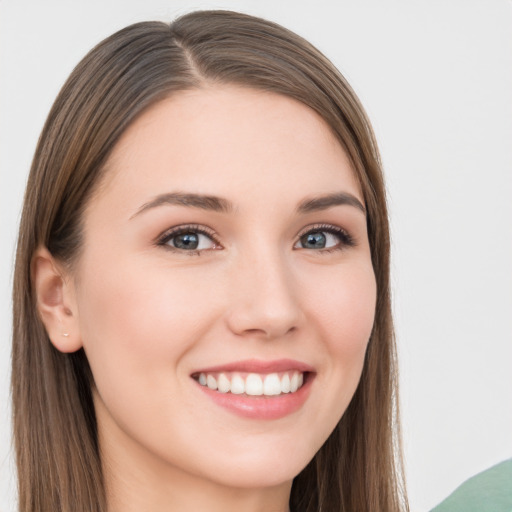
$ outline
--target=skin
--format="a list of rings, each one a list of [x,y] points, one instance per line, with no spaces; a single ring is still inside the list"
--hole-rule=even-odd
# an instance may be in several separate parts
[[[94,395],[110,512],[199,510],[218,511],[287,511],[292,480],[312,458],[338,423],[357,387],[374,318],[376,287],[366,229],[366,215],[354,205],[336,205],[318,211],[298,212],[296,207],[306,199],[342,192],[364,201],[347,156],[322,119],[308,107],[281,95],[228,86],[214,86],[180,93],[153,106],[130,126],[115,148],[107,164],[107,175],[86,209],[84,220],[85,245],[71,275],[42,247],[33,261],[39,310],[54,346],[67,353],[84,346],[95,379]],[[197,369],[253,358],[266,361],[290,357],[313,366],[316,372],[307,400],[298,411],[277,420],[248,419],[216,405],[190,376]],[[172,227],[192,224],[214,230],[215,241],[201,237],[202,250],[192,253],[158,244],[159,237]],[[139,211],[161,193],[182,192],[222,197],[232,203],[232,211],[212,211],[183,205],[163,204]],[[318,224],[341,228],[351,235],[355,245],[346,245],[336,234],[328,237],[331,248],[305,249],[300,236],[307,231],[319,232]]]

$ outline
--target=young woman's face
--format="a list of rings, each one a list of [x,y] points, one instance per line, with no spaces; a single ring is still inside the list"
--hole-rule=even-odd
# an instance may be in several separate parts
[[[81,339],[93,372],[95,401],[102,452],[112,466],[141,468],[144,474],[184,476],[234,487],[261,487],[287,484],[314,456],[345,412],[358,383],[374,318],[376,287],[371,261],[362,195],[345,152],[316,113],[294,100],[276,94],[225,86],[180,93],[153,106],[126,131],[108,161],[105,179],[88,205],[84,218],[85,241],[75,275],[76,312]]]

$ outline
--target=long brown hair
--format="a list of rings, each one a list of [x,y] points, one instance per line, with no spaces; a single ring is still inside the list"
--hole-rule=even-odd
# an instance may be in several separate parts
[[[104,164],[121,134],[148,106],[178,91],[200,87],[204,84],[232,84],[270,91],[293,98],[315,110],[328,124],[349,155],[364,196],[372,261],[377,283],[377,301],[375,321],[359,386],[339,424],[308,466],[294,480],[289,505],[294,512],[345,511],[387,512],[407,509],[403,484],[399,441],[396,361],[389,293],[389,240],[385,190],[378,151],[369,121],[350,86],[329,60],[305,40],[276,24],[247,15],[224,11],[205,11],[188,14],[171,23],[145,22],[130,26],[105,39],[80,62],[63,87],[50,112],[39,141],[28,181],[18,241],[14,282],[12,385],[15,442],[19,488],[19,510],[25,512],[105,512],[106,504],[91,388],[92,376],[83,350],[67,355],[53,348],[36,311],[30,268],[35,249],[43,245],[63,264],[72,265],[79,255],[82,242],[81,216],[104,171]]]

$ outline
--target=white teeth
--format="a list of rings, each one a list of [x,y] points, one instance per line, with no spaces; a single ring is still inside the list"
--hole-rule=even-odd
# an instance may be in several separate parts
[[[293,392],[297,391],[299,384],[299,380],[298,373],[296,372],[294,372],[290,383],[290,391]]]
[[[261,395],[263,394],[263,382],[260,376],[252,373],[247,376],[245,386],[245,393],[252,396]]]
[[[279,373],[274,373],[263,375],[252,373],[248,374],[245,379],[239,373],[224,373],[214,374],[200,373],[197,379],[200,385],[205,386],[213,390],[217,390],[222,393],[243,394],[254,396],[276,396],[282,394],[296,392],[304,384],[304,373],[295,371],[282,373],[280,378]]]
[[[231,381],[231,393],[236,394],[241,394],[245,393],[245,382],[242,377],[238,375],[234,375]]]
[[[223,392],[221,393],[226,393],[230,390],[231,386],[231,382],[230,381],[226,376],[225,374],[221,373],[218,378],[218,391]]]
[[[291,389],[290,388],[290,378],[288,374],[289,373],[286,373],[281,380],[281,392],[284,393],[289,393]]]
[[[263,385],[263,394],[268,396],[279,395],[281,392],[281,382],[277,373],[273,373],[267,375],[264,380]]]
[[[215,378],[211,375],[207,375],[207,384],[208,388],[215,390],[217,389],[217,382]]]

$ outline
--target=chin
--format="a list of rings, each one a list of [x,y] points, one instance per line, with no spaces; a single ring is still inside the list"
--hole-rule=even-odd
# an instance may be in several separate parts
[[[208,456],[208,467],[204,468],[208,474],[208,478],[223,485],[239,488],[262,488],[279,486],[290,482],[302,471],[315,455],[309,451],[290,448],[285,441],[280,449],[274,448],[255,450],[251,453],[245,453],[241,456],[232,455],[225,458],[220,454]],[[294,445],[301,444],[304,448],[308,442],[300,441]]]
[[[259,465],[238,467],[219,471],[215,474],[214,479],[219,484],[233,488],[248,489],[252,488],[256,489],[277,487],[282,485],[289,484],[302,470],[307,464],[309,460],[304,461],[304,463],[299,465],[296,464],[292,465],[274,460],[266,462],[261,461]]]

